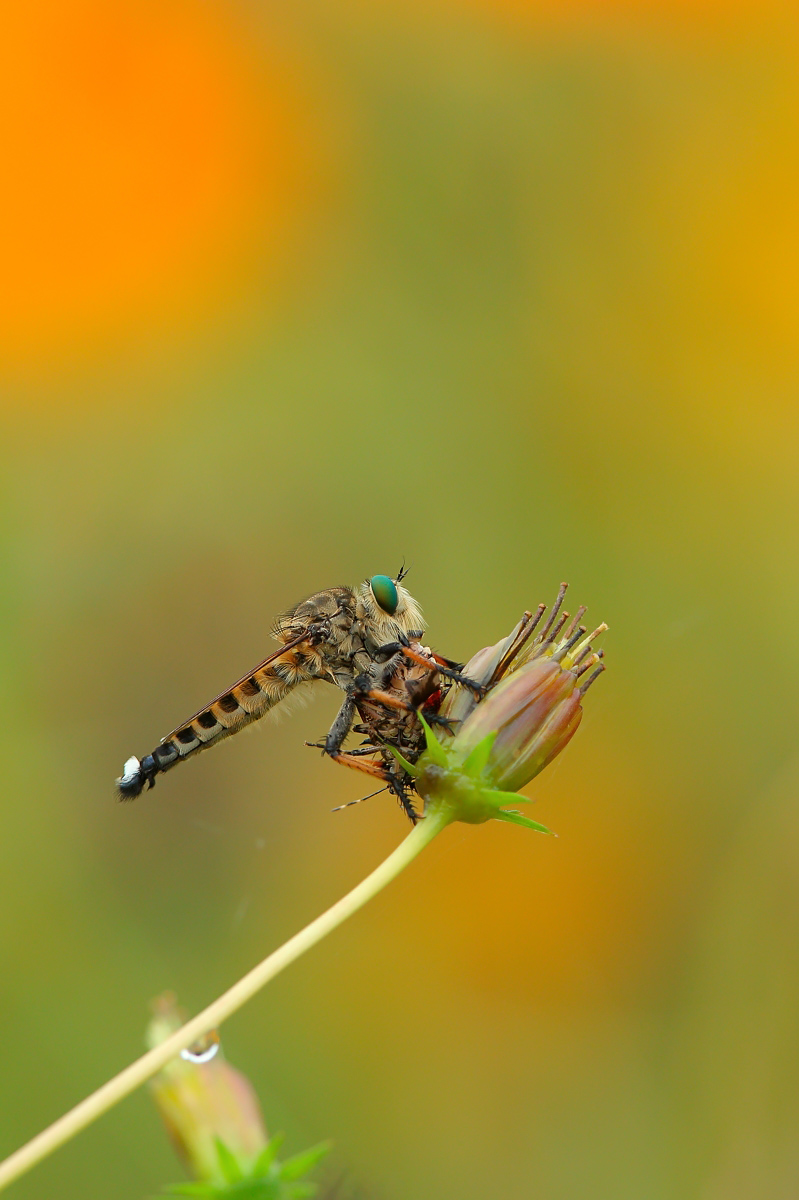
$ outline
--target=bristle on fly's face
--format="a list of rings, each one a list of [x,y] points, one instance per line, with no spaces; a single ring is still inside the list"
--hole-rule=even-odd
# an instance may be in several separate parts
[[[145,776],[142,769],[140,760],[135,756],[131,756],[125,763],[123,767],[123,775],[116,782],[116,787],[121,799],[127,800],[134,799],[140,795],[145,785]]]

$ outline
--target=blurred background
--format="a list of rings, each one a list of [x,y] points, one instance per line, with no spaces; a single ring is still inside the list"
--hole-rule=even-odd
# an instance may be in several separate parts
[[[7,1041],[0,1090],[0,1151],[6,1154],[140,1053],[150,997],[169,987],[194,1012],[361,878],[407,833],[399,808],[384,796],[333,816],[328,810],[369,790],[302,744],[328,729],[338,698],[325,688],[307,708],[197,759],[127,807],[113,799],[119,769],[268,653],[273,615],[316,589],[411,565],[408,585],[426,610],[431,645],[459,660],[499,637],[566,578],[594,621],[608,620],[607,665],[575,742],[529,790],[557,841],[498,824],[450,829],[390,890],[267,989],[224,1029],[226,1053],[256,1083],[270,1128],[287,1130],[289,1153],[327,1136],[336,1142],[328,1173],[365,1200],[787,1200],[799,1193],[798,757],[795,742],[799,341],[799,25],[794,7],[753,0],[327,0],[30,1],[7,9],[0,58],[4,183],[0,195],[0,493],[2,500],[0,1019]],[[20,1200],[139,1200],[182,1175],[142,1090],[15,1186]]]

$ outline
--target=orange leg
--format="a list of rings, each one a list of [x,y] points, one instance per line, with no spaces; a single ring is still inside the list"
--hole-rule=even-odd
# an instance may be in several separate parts
[[[455,681],[468,688],[480,699],[486,690],[483,686],[463,675],[460,671],[448,668],[437,659],[432,663],[427,658],[408,647],[402,646],[402,654],[415,664],[427,667],[431,671],[436,671],[440,674]]]
[[[407,712],[413,711],[413,706],[401,698],[384,691],[377,689],[370,689],[363,694],[364,697],[375,701],[386,707]]]
[[[389,774],[386,768],[378,764],[344,752],[328,753],[332,761],[367,774],[388,782]]]
[[[387,768],[376,763],[369,762],[344,752],[340,752],[327,755],[335,762],[370,775],[383,781],[395,795],[412,824],[416,824],[421,815],[414,809],[410,793],[407,788],[398,777],[393,777]]]

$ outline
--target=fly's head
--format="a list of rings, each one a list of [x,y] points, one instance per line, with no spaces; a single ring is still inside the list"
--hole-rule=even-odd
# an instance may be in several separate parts
[[[383,575],[376,575],[364,581],[357,590],[357,601],[358,615],[369,628],[372,637],[377,644],[386,644],[395,640],[399,634],[407,636],[414,634],[418,637],[425,627],[420,607],[401,582],[403,572],[396,579]]]

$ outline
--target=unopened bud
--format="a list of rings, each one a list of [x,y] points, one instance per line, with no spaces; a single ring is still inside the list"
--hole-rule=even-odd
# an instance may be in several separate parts
[[[589,635],[579,622],[585,610],[582,606],[568,626],[569,614],[560,612],[566,589],[564,583],[540,633],[532,637],[547,609],[541,604],[535,617],[528,613],[505,640],[479,651],[464,668],[464,674],[486,690],[481,700],[466,688],[451,689],[438,713],[448,731],[441,740],[427,728],[427,749],[413,769],[417,789],[429,806],[438,804],[450,808],[451,818],[477,824],[492,818],[510,821],[549,833],[545,827],[501,806],[511,800],[526,800],[515,794],[557,756],[574,735],[582,717],[582,697],[603,668],[602,651],[594,651],[592,641],[608,627],[602,624]]]
[[[211,1053],[212,1047],[219,1044],[211,1036],[189,1052],[169,1062],[151,1082],[151,1093],[177,1153],[193,1178],[201,1181],[224,1182],[220,1161],[219,1142],[243,1166],[252,1164],[267,1146],[268,1137],[256,1094],[246,1077],[227,1063],[221,1053]],[[184,1015],[177,1007],[174,996],[167,994],[153,1002],[154,1016],[148,1028],[147,1040],[151,1046],[158,1044],[184,1024]]]
[[[495,734],[484,772],[491,785],[500,790],[516,792],[544,768],[565,746],[576,731],[582,717],[581,694],[574,673],[549,659],[540,659],[523,665],[495,686],[459,729],[452,745],[465,757],[489,735]]]

